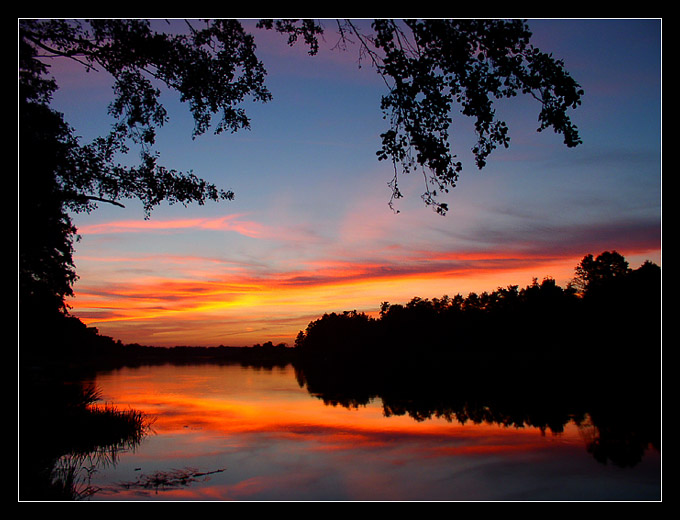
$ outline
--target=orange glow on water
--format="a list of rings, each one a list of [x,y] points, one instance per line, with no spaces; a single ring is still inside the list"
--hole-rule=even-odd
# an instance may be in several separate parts
[[[96,381],[104,399],[122,408],[132,407],[155,418],[152,435],[134,452],[122,458],[120,471],[134,476],[160,468],[195,467],[203,471],[225,470],[191,487],[169,489],[155,496],[162,499],[245,500],[266,496],[287,499],[293,497],[314,498],[326,492],[354,499],[414,499],[425,496],[455,496],[473,491],[459,490],[445,475],[457,475],[475,482],[475,471],[483,471],[487,464],[525,465],[548,456],[590,458],[578,428],[569,424],[560,434],[544,433],[533,427],[505,427],[489,423],[461,423],[434,418],[418,422],[407,416],[384,416],[380,400],[353,409],[327,405],[298,386],[291,367],[269,371],[237,366],[198,365],[180,366],[165,365],[120,370],[98,376]],[[124,479],[112,467],[110,476],[102,470],[102,498],[130,499],[140,496],[135,489],[115,490],[115,495],[107,494],[108,481],[119,482]],[[326,478],[341,479],[338,487],[324,488]],[[487,492],[483,487],[473,492]]]
[[[106,399],[140,410],[155,417],[154,430],[160,434],[208,432],[212,435],[229,436],[256,433],[275,434],[280,437],[316,439],[319,444],[313,449],[324,451],[337,451],[360,445],[367,448],[389,445],[399,438],[451,438],[461,445],[457,447],[438,447],[431,455],[528,449],[543,442],[541,432],[536,428],[509,428],[487,423],[465,425],[440,419],[418,422],[407,416],[385,416],[379,401],[356,409],[325,405],[321,400],[314,398],[296,384],[292,368],[258,371],[237,366],[209,366],[170,366],[139,370],[140,377],[134,379],[134,384],[116,374],[100,376],[98,382]],[[574,431],[559,435],[562,440],[575,440]],[[474,444],[463,445],[474,440]]]

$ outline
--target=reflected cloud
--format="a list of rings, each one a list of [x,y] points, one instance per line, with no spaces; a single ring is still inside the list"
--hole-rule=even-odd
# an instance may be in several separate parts
[[[434,416],[424,422],[405,415],[385,416],[380,398],[359,407],[329,406],[295,382],[291,366],[273,372],[231,365],[206,364],[131,368],[97,376],[105,397],[123,405],[137,407],[156,417],[154,435],[130,463],[150,473],[155,468],[197,467],[211,479],[186,488],[163,490],[163,499],[272,500],[280,499],[417,500],[427,496],[433,499],[505,498],[530,489],[534,499],[584,495],[583,480],[574,476],[591,475],[605,466],[595,468],[581,429],[571,422],[554,434],[536,426],[511,427],[488,420],[462,423]],[[544,489],[533,490],[532,485],[545,474]],[[512,485],[502,482],[512,474]],[[569,478],[569,487],[563,488],[564,479]]]
[[[317,399],[310,399],[306,391],[293,386],[294,379],[291,366],[275,377],[265,373],[258,375],[238,367],[158,367],[141,370],[133,388],[117,384],[117,377],[100,376],[99,383],[115,401],[143,411],[154,418],[154,430],[160,435],[184,435],[201,445],[199,452],[203,453],[210,446],[201,444],[206,438],[225,438],[242,439],[242,435],[263,434],[272,439],[311,443],[307,450],[323,452],[336,452],[346,450],[371,450],[401,446],[410,443],[422,446],[421,456],[432,456],[512,450],[535,450],[545,443],[544,434],[538,427],[514,428],[501,428],[492,423],[467,424],[441,419],[419,422],[406,415],[385,417],[380,399],[356,409],[327,405]],[[583,444],[578,428],[570,427],[558,435],[562,443]],[[273,388],[257,387],[265,383],[280,385],[287,380],[286,386]],[[247,449],[243,443],[237,442],[240,450]],[[220,385],[225,373],[230,378]],[[267,398],[263,400],[261,392],[266,392]],[[191,374],[201,376],[194,379]]]

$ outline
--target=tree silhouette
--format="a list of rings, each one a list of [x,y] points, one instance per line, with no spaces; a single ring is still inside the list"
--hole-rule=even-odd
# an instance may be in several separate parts
[[[652,360],[658,356],[660,338],[661,268],[649,260],[633,271],[620,253],[606,251],[596,257],[587,254],[575,268],[577,276],[589,281],[585,294],[579,294],[571,284],[566,288],[560,287],[553,278],[547,277],[540,282],[536,279],[524,289],[513,285],[487,292],[430,299],[415,297],[405,304],[381,303],[378,317],[374,319],[356,311],[328,314],[310,323],[305,331],[300,331],[295,342],[296,349],[304,356],[357,360],[376,359],[443,359],[450,355],[488,353],[512,355],[522,351],[551,355],[560,353],[563,346],[575,353],[580,347],[574,339],[584,337],[597,348],[587,350],[589,358],[593,359],[599,355],[608,363],[612,356],[622,357],[642,355]],[[567,334],[563,332],[572,328],[579,323],[579,333]]]
[[[575,277],[572,283],[574,287],[581,291],[584,295],[591,294],[604,286],[620,280],[627,275],[630,271],[628,263],[622,255],[615,251],[605,251],[595,258],[590,254],[585,256],[578,265],[575,270]]]
[[[162,35],[151,31],[148,20],[93,20],[89,22],[58,20],[21,20],[19,29],[20,199],[20,302],[31,307],[64,310],[64,297],[70,294],[75,275],[72,253],[75,231],[67,212],[91,211],[99,201],[121,205],[119,199],[134,198],[141,200],[147,213],[162,201],[189,203],[233,198],[233,193],[219,189],[194,175],[170,170],[158,163],[158,156],[152,150],[157,129],[168,121],[165,110],[158,100],[160,92],[152,83],[151,78],[179,92],[183,101],[188,102],[195,120],[195,135],[205,132],[214,113],[222,113],[216,132],[247,127],[248,121],[239,105],[248,94],[259,100],[268,100],[269,94],[263,85],[264,70],[255,57],[252,37],[245,34],[240,24],[233,21],[217,21],[200,30],[191,30],[188,35]],[[62,115],[48,106],[57,87],[44,58],[67,58],[79,62],[88,70],[105,70],[113,76],[115,97],[108,110],[115,120],[110,133],[82,145]],[[140,165],[127,167],[118,162],[120,155],[128,152],[130,142],[140,147]]]
[[[395,164],[395,177],[392,184],[394,197],[401,197],[397,184],[397,175],[419,168],[427,172],[427,183],[423,199],[441,213],[447,212],[447,204],[437,202],[438,193],[455,187],[462,165],[451,152],[448,137],[451,120],[451,107],[456,104],[461,105],[461,113],[474,119],[477,142],[472,150],[479,168],[483,168],[489,155],[498,145],[508,147],[510,140],[506,123],[496,117],[492,99],[512,98],[519,93],[532,94],[541,103],[539,131],[551,127],[563,135],[566,146],[574,146],[580,143],[578,133],[566,114],[567,109],[579,106],[582,92],[578,85],[564,70],[561,62],[529,45],[530,33],[526,24],[520,21],[480,20],[409,20],[404,23],[410,31],[409,36],[392,20],[379,20],[374,23],[376,36],[373,42],[378,50],[384,53],[382,63],[377,66],[381,74],[391,80],[389,94],[383,97],[382,106],[391,128],[382,135],[381,159],[391,158]],[[401,165],[401,173],[397,169],[397,163]]]
[[[346,48],[349,42],[358,43],[362,57],[370,62],[385,81],[389,93],[382,97],[381,107],[390,128],[381,134],[382,146],[377,153],[380,160],[392,160],[394,167],[394,176],[390,183],[393,201],[402,197],[398,184],[399,176],[419,169],[425,178],[424,202],[443,215],[449,210],[447,204],[438,201],[438,196],[456,185],[462,166],[451,150],[449,139],[452,107],[458,105],[463,115],[474,118],[477,143],[472,149],[478,168],[483,168],[491,152],[498,146],[509,147],[508,125],[496,117],[493,101],[525,94],[533,96],[540,104],[538,132],[550,128],[563,135],[565,144],[571,148],[581,143],[579,133],[567,114],[568,110],[579,106],[583,90],[564,69],[564,63],[530,45],[531,33],[526,22],[519,20],[378,20],[372,21],[372,33],[366,35],[352,20],[337,20],[337,27],[341,46]],[[289,35],[289,44],[294,44],[301,35],[314,55],[318,49],[318,37],[324,32],[321,26],[308,20],[290,20],[276,22],[265,20],[258,25]]]
[[[194,138],[214,128],[215,133],[248,129],[250,122],[242,105],[248,99],[264,103],[272,97],[264,84],[265,70],[255,53],[254,39],[236,19],[187,22],[185,32],[157,33],[148,20],[21,20],[19,26],[20,200],[20,294],[23,301],[52,300],[52,305],[62,309],[76,277],[71,253],[76,232],[68,212],[92,211],[102,201],[119,205],[124,198],[140,199],[147,214],[162,201],[182,204],[232,199],[234,194],[208,183],[189,172],[178,172],[161,165],[154,147],[157,130],[169,121],[160,100],[160,86],[176,91],[194,116]],[[575,146],[581,141],[566,112],[580,103],[581,88],[564,70],[563,63],[529,45],[530,32],[525,22],[493,20],[374,20],[371,34],[364,34],[350,19],[336,22],[341,44],[357,41],[362,58],[370,61],[389,88],[380,105],[390,127],[383,134],[378,159],[393,161],[392,200],[401,197],[397,181],[400,175],[420,168],[427,179],[423,200],[444,215],[448,207],[436,197],[454,186],[462,167],[451,152],[448,140],[452,105],[460,105],[462,113],[474,119],[478,145],[472,150],[481,169],[495,146],[509,144],[507,125],[496,118],[492,100],[528,93],[540,101],[539,131],[549,127],[563,134],[566,146]],[[58,86],[49,73],[48,59],[65,58],[80,63],[88,71],[106,71],[114,78],[113,99],[108,108],[114,122],[109,133],[83,145],[63,117],[48,106]],[[324,28],[312,20],[261,20],[257,26],[287,34],[290,46],[302,38],[314,55]],[[139,148],[140,160],[136,166],[123,166],[119,160],[132,146]]]

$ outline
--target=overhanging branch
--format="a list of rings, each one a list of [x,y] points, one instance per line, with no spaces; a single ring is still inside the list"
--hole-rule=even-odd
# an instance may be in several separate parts
[[[95,196],[78,194],[67,194],[64,198],[65,201],[70,201],[86,203],[88,201],[95,201],[99,202],[108,203],[122,208],[126,208],[123,204],[114,200],[104,198]]]

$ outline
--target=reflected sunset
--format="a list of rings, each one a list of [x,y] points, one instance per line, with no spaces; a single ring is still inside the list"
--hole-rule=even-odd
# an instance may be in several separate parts
[[[292,367],[268,370],[231,366],[168,366],[118,370],[96,378],[104,399],[143,410],[154,418],[153,433],[134,453],[122,455],[113,478],[110,469],[102,469],[96,483],[104,488],[96,497],[100,499],[227,500],[258,500],[269,497],[303,498],[333,496],[351,500],[372,499],[406,499],[418,496],[500,496],[512,495],[513,483],[508,482],[493,491],[500,477],[482,470],[487,463],[497,471],[520,464],[558,464],[561,472],[576,471],[577,464],[590,462],[582,432],[575,424],[568,425],[563,432],[555,433],[532,427],[504,427],[488,422],[463,424],[438,418],[418,422],[407,416],[384,416],[380,400],[354,409],[327,405],[296,385]],[[158,490],[122,489],[114,483],[130,481],[152,468],[198,467],[202,472],[221,471],[191,485]],[[456,474],[470,476],[481,470],[480,474],[454,493]]]
[[[537,428],[502,428],[489,424],[463,424],[442,420],[434,420],[418,423],[406,416],[385,417],[380,400],[365,407],[351,408],[324,405],[321,400],[312,398],[296,384],[292,366],[274,369],[272,374],[266,370],[207,365],[200,367],[167,366],[155,371],[139,370],[141,377],[132,386],[125,379],[123,384],[117,384],[117,374],[103,375],[97,379],[103,390],[102,399],[111,401],[142,410],[154,418],[154,430],[161,435],[182,432],[209,431],[211,435],[233,436],[249,433],[275,434],[293,438],[313,439],[321,450],[343,449],[355,444],[366,447],[389,444],[390,440],[428,438],[442,440],[455,438],[460,443],[475,441],[476,446],[461,449],[495,450],[503,446],[516,450],[521,445],[529,449],[541,443],[542,432]],[[559,435],[560,442],[581,442],[574,428]]]

